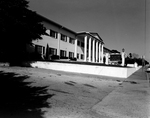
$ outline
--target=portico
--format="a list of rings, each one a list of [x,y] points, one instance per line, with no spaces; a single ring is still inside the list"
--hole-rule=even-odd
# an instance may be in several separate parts
[[[90,62],[99,63],[103,63],[103,49],[104,45],[103,41],[97,33],[81,32],[82,33],[78,33],[77,36],[79,36],[83,38],[84,42],[84,51],[83,49],[84,53],[84,62]],[[75,55],[77,55],[77,43],[76,42],[75,44]],[[74,41],[77,42],[78,39],[77,39]]]

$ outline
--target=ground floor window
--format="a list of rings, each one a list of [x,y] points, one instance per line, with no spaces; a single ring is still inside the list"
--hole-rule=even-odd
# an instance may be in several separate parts
[[[35,52],[39,54],[44,54],[43,51],[44,49],[45,51],[45,47],[39,45],[35,45]]]
[[[80,41],[77,41],[77,45],[80,46]]]
[[[82,53],[81,55],[81,59],[84,59],[84,55]]]
[[[77,53],[77,59],[79,59],[79,53]]]
[[[82,41],[81,43],[81,47],[84,47],[84,43]]]
[[[45,47],[43,47],[43,54],[45,54]]]
[[[64,50],[60,50],[60,56],[62,57],[66,57],[67,52]]]
[[[52,55],[57,55],[57,49],[53,48],[49,48],[49,54]]]
[[[74,58],[74,53],[73,52],[69,52],[69,58]]]

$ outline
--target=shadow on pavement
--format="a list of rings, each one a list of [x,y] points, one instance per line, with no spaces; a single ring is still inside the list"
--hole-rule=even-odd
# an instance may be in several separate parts
[[[30,77],[28,76],[22,76],[12,73],[6,73],[2,71],[0,71],[0,118],[42,118],[43,112],[39,109],[45,107],[49,107],[48,103],[46,102],[48,98],[50,98],[54,95],[49,95],[47,92],[47,86],[45,87],[31,87],[29,86],[30,82],[22,82],[26,79]]]

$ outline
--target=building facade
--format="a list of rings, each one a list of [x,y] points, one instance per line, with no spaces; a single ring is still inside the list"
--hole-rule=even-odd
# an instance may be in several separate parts
[[[47,47],[49,51],[48,50],[49,55],[56,55],[60,57],[76,58],[78,62],[79,61],[92,62],[96,62],[103,63],[104,45],[104,43],[100,36],[96,33],[86,32],[79,32],[77,33],[67,28],[48,19],[41,16],[39,17],[42,17],[43,21],[42,23],[47,30],[46,31],[47,35],[42,35],[42,40],[39,40],[33,41],[34,47],[35,45],[35,50],[39,53],[44,57],[46,55]]]

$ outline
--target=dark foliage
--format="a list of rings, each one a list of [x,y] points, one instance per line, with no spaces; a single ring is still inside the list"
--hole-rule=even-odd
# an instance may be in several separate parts
[[[68,57],[64,56],[60,56],[60,59],[70,59]]]
[[[149,64],[146,60],[144,60],[140,59],[142,58],[126,58],[125,61],[126,64],[134,64],[135,62],[139,65],[146,64],[144,65]]]
[[[77,58],[69,58],[71,62],[72,61],[77,61]]]
[[[45,60],[49,60],[49,45],[47,43],[46,51],[46,55]]]
[[[0,48],[0,52],[7,54],[8,61],[9,60],[14,60],[23,58],[23,55],[25,55],[26,45],[27,44],[31,44],[32,40],[41,39],[41,35],[44,34],[46,34],[45,31],[46,30],[41,23],[42,19],[34,12],[28,9],[28,2],[25,0],[0,0],[0,29],[1,39]]]
[[[60,59],[60,56],[56,55],[52,55],[51,58],[53,60]]]
[[[1,71],[0,72],[0,91],[1,95],[0,100],[0,118],[42,118],[42,114],[43,114],[40,109],[41,108],[45,107],[49,107],[48,103],[46,102],[48,98],[52,97],[52,95],[47,94],[47,87],[33,87],[27,86],[31,83],[27,82],[23,82],[24,80],[28,78],[28,76],[16,76],[16,74],[12,73],[5,73]]]

